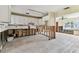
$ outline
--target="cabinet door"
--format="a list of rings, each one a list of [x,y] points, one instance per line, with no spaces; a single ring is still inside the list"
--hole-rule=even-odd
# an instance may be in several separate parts
[[[24,17],[23,16],[11,15],[11,24],[25,24],[25,22],[26,22]]]
[[[9,22],[10,21],[10,17],[9,19],[10,15],[10,10],[8,5],[0,5],[0,22]]]

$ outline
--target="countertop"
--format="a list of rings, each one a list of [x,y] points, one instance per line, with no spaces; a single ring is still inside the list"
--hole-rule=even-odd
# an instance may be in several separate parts
[[[28,26],[26,25],[10,25],[8,26],[4,24],[5,25],[1,24],[0,25],[0,32],[2,32],[9,29],[28,29]],[[30,28],[32,28],[36,29],[36,26],[30,26]]]

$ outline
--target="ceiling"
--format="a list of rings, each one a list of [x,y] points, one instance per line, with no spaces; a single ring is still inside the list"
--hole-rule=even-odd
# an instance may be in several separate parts
[[[54,12],[62,10],[67,7],[72,7],[69,5],[12,5],[12,11],[14,12],[23,13],[24,14],[29,13],[31,15],[35,16],[42,17],[46,15],[48,15],[46,14],[50,11]]]

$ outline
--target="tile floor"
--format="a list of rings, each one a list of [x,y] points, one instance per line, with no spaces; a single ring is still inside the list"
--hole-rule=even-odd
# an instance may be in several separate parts
[[[78,53],[79,51],[79,36],[76,36],[68,34],[60,33],[56,33],[56,39],[48,40],[49,39],[45,36],[39,34],[39,35],[28,36],[19,38],[16,38],[14,41],[8,42],[2,51],[2,53]]]

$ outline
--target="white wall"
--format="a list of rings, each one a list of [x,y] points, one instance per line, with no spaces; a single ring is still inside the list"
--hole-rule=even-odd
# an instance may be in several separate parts
[[[10,20],[10,8],[9,10],[10,6],[6,5],[0,5],[0,22],[9,22]]]
[[[55,13],[51,11],[49,12],[48,13],[48,26],[56,26],[56,20]]]
[[[39,25],[44,25],[45,24],[43,20],[43,18],[41,19],[39,19]]]
[[[26,17],[14,15],[11,15],[11,24],[26,24],[26,25],[31,22],[34,23],[36,24],[34,25],[38,25],[39,23],[39,19],[38,18]]]
[[[39,25],[45,25],[45,21],[48,21],[49,19],[48,15],[43,17],[41,18],[43,19],[39,19]]]
[[[44,19],[42,19],[43,21],[48,20],[48,24],[46,25],[51,26],[55,26],[56,22],[55,24],[56,20],[55,19],[55,14],[52,12],[48,12],[48,15],[42,18]]]
[[[63,21],[60,17],[60,19],[56,19],[56,22],[58,22],[58,26],[63,26]]]
[[[49,12],[48,15],[42,18],[41,24],[44,25],[45,24],[44,20],[45,22],[47,19],[48,23],[47,25],[50,26],[55,26],[56,24],[55,14],[53,12]]]

